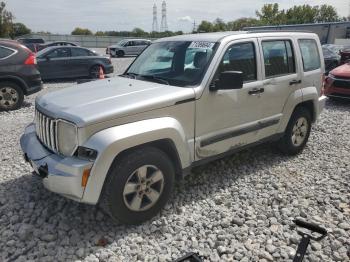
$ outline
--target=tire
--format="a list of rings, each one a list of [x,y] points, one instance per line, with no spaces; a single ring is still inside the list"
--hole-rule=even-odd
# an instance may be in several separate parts
[[[279,149],[286,155],[295,155],[303,151],[305,147],[309,137],[312,123],[311,118],[311,112],[304,107],[297,107],[293,113],[290,119],[284,134],[282,138],[279,140],[278,145]]]
[[[175,176],[175,172],[172,163],[166,154],[162,151],[153,147],[144,147],[136,150],[128,154],[123,156],[112,164],[106,179],[100,201],[100,205],[104,211],[112,217],[116,222],[120,222],[124,224],[139,224],[148,220],[157,215],[167,202],[173,190]],[[145,184],[141,184],[140,177],[146,178]]]
[[[120,50],[116,52],[117,57],[124,57],[125,55],[124,51]]]
[[[23,103],[24,98],[24,94],[22,89],[20,86],[13,82],[0,82],[0,111],[6,111],[15,110],[21,107]]]
[[[93,79],[98,79],[99,77],[100,65],[95,65],[91,67],[89,71],[89,77]],[[102,66],[103,71],[105,71],[103,67]]]

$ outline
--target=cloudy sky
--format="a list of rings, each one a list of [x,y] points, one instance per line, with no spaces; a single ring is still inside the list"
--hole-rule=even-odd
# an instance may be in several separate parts
[[[152,28],[152,7],[155,2],[158,6],[158,22],[160,26],[160,12],[162,0],[53,0],[3,0],[7,4],[7,8],[15,15],[16,21],[24,23],[34,31],[49,31],[53,33],[70,33],[76,26],[85,27],[95,31],[100,30],[104,31],[111,30],[131,30],[137,26],[149,32]],[[280,4],[281,8],[287,8],[293,5],[306,3],[313,5],[329,4],[335,7],[340,15],[345,16],[349,15],[349,4],[350,0],[312,0],[308,1],[296,0],[292,1],[288,0],[277,0],[273,1],[267,0],[167,0],[168,18],[168,22],[169,30],[182,30],[186,32],[190,31],[193,26],[193,21],[199,22],[203,20],[213,21],[217,17],[223,18],[227,22],[242,17],[255,16],[255,10],[259,9],[266,3],[272,3],[276,2]]]

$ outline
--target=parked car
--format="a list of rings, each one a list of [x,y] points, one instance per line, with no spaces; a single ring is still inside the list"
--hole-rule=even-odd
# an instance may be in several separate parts
[[[30,50],[16,41],[6,40],[1,40],[0,43],[0,110],[11,110],[18,109],[22,104],[25,96],[30,95],[41,90],[42,84],[40,74],[37,68],[35,56]]]
[[[340,63],[343,64],[348,62],[349,60],[350,62],[350,48],[344,48],[340,50],[340,54],[341,58]]]
[[[291,32],[221,32],[215,33],[176,36],[157,40],[138,56],[124,74],[118,77],[83,84],[43,95],[36,100],[35,122],[26,127],[20,141],[25,158],[43,180],[44,187],[54,192],[83,203],[100,204],[114,219],[124,223],[137,224],[149,219],[156,215],[170,198],[175,179],[179,179],[190,172],[191,168],[257,144],[275,140],[284,154],[294,155],[302,152],[309,138],[311,127],[323,109],[326,97],[322,95],[324,64],[319,36],[311,33]]]
[[[326,95],[331,98],[345,98],[350,99],[350,63],[346,63],[332,70],[328,75],[325,80],[325,91],[324,89],[325,95]]]
[[[325,46],[322,46],[322,48],[325,64],[325,71],[327,75],[330,71],[340,65],[340,55],[335,52],[331,49]]]
[[[31,51],[37,53],[35,52],[39,51],[39,46],[45,43],[45,41],[41,38],[20,38],[16,40],[25,46],[31,50]]]
[[[138,55],[147,47],[151,44],[151,41],[146,39],[127,39],[119,42],[118,44],[109,46],[106,50],[106,54],[110,54],[112,58],[113,57],[122,57],[125,55]]]
[[[55,41],[57,42],[53,42],[42,44],[41,43],[38,47],[38,51],[42,50],[48,47],[57,46],[79,46],[76,44],[71,42],[63,41]]]
[[[46,80],[50,79],[69,78],[89,77],[94,78],[98,78],[100,69],[101,67],[106,75],[113,72],[113,66],[109,57],[104,57],[89,49],[80,47],[57,47],[49,47],[38,52],[36,57],[38,62],[39,70],[43,79]]]

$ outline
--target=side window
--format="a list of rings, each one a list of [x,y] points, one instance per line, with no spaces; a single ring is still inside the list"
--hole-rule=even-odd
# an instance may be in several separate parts
[[[217,75],[225,71],[239,71],[243,73],[243,81],[246,82],[253,81],[257,80],[257,67],[256,58],[255,47],[254,43],[250,42],[242,43],[232,45],[226,52],[219,66],[218,70]]]
[[[47,57],[52,58],[63,58],[68,57],[70,56],[70,52],[69,48],[58,48],[54,50],[47,55]]]
[[[302,39],[304,40],[299,40],[299,44],[303,62],[303,65],[304,71],[310,71],[318,69],[321,67],[320,57],[317,44],[315,40],[311,39]]]
[[[78,48],[71,48],[71,56],[74,57],[89,56],[89,51],[84,49]]]
[[[0,46],[0,59],[2,59],[6,58],[12,54],[14,53],[14,51],[10,49]]]
[[[129,41],[126,46],[131,46],[129,47],[135,46],[135,45],[134,41]]]
[[[292,47],[291,41],[287,40],[275,40],[273,41],[263,41],[262,46],[264,58],[265,70],[265,74],[267,78],[272,77],[295,73],[296,72],[295,65],[295,60]]]

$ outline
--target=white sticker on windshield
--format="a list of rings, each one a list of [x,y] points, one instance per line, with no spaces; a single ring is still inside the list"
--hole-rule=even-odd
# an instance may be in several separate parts
[[[199,41],[195,41],[193,42],[192,42],[188,48],[193,48],[208,49],[212,49],[212,47],[213,47],[215,43],[211,42]]]

